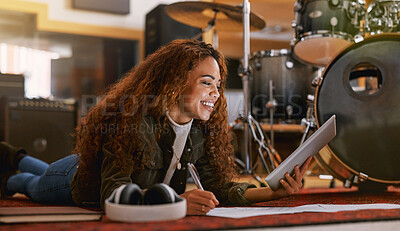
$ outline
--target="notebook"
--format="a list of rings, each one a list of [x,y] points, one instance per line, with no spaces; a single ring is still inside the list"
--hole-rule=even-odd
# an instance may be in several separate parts
[[[82,208],[69,206],[65,206],[51,207],[43,206],[45,207],[0,207],[0,223],[17,223],[40,222],[62,222],[77,221],[87,221],[100,220],[105,212],[101,211],[94,211]]]

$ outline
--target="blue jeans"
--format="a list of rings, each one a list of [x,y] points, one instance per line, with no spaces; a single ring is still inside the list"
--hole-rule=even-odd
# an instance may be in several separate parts
[[[20,160],[18,167],[21,173],[11,176],[7,182],[7,190],[11,192],[24,194],[33,200],[41,203],[62,204],[73,204],[70,185],[72,177],[77,168],[79,160],[77,155],[70,155],[50,164],[50,165],[40,160],[30,156],[26,156]]]

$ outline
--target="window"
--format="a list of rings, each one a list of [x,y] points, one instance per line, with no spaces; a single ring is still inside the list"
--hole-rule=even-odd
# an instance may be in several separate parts
[[[60,58],[57,53],[13,45],[4,43],[0,43],[0,73],[21,74],[25,75],[25,96],[30,98],[35,97],[41,97],[46,98],[51,95],[51,60]]]

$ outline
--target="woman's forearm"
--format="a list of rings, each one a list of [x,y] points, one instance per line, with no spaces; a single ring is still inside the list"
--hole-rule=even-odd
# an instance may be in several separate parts
[[[262,202],[271,200],[276,199],[274,191],[271,188],[267,187],[264,187],[260,188],[249,188],[245,191],[244,196],[246,199],[253,203]]]

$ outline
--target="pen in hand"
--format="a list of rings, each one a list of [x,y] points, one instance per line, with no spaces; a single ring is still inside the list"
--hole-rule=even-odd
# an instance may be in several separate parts
[[[198,189],[202,190],[200,191],[192,191],[190,192],[195,192],[196,197],[196,199],[199,195],[201,200],[198,199],[191,201],[188,206],[189,210],[191,209],[195,211],[194,214],[199,214],[199,206],[201,206],[201,215],[207,214],[210,210],[215,208],[219,203],[219,201],[217,200],[212,192],[206,192],[202,186],[201,182],[200,181],[200,177],[195,167],[192,163],[188,163],[188,168],[189,172],[195,183]]]
[[[188,168],[191,175],[198,189],[204,190],[204,189],[201,184],[199,175],[195,167],[192,163],[188,163]]]

